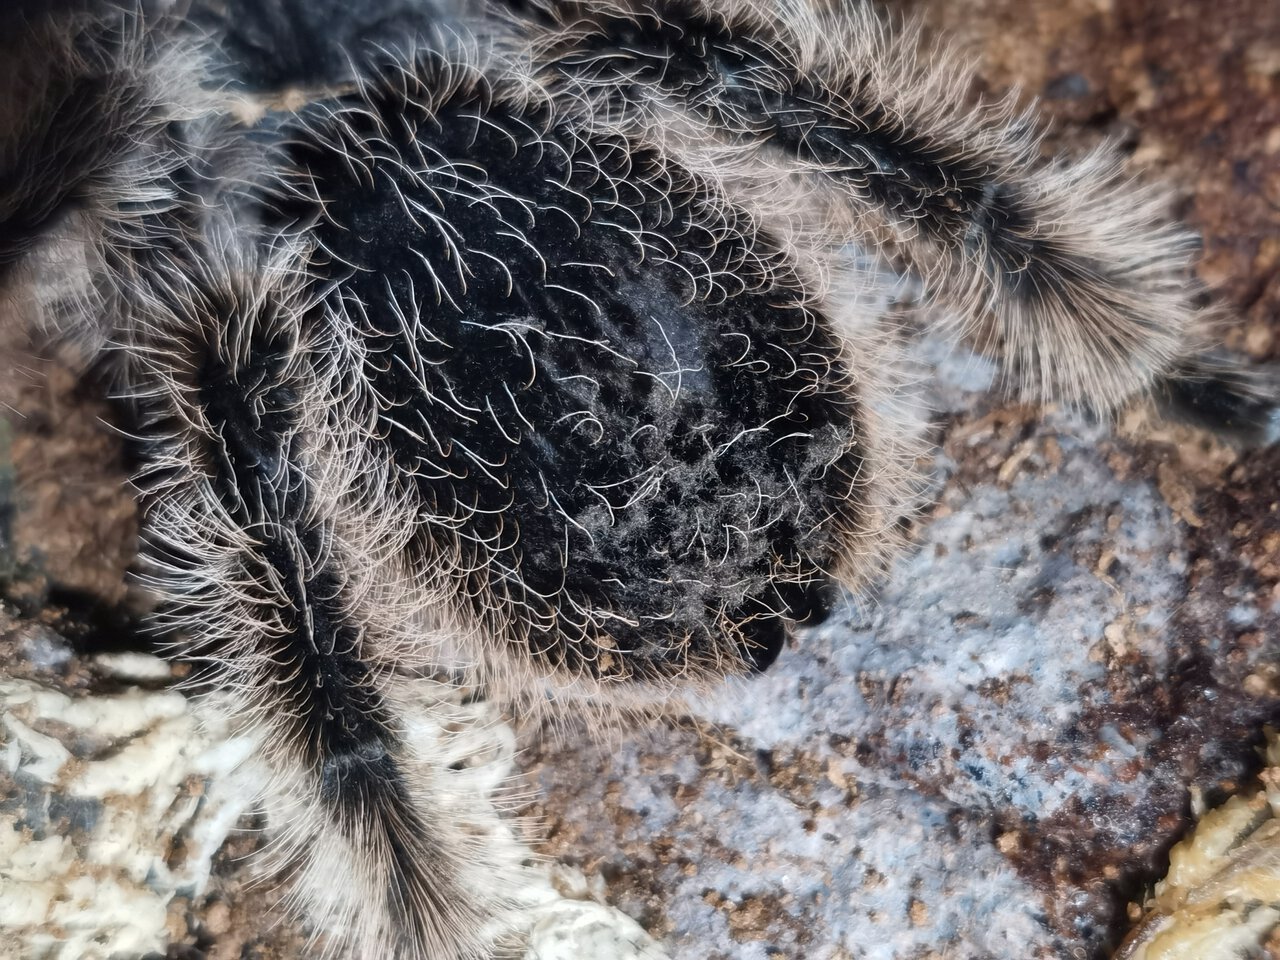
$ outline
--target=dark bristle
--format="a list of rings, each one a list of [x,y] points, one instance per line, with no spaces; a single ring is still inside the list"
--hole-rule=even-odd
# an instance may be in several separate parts
[[[1171,418],[1212,431],[1237,442],[1252,446],[1271,444],[1280,440],[1280,393],[1260,376],[1219,358],[1186,361],[1156,384],[1153,395],[1164,413]]]
[[[220,59],[214,74],[245,89],[273,92],[293,85],[318,87],[352,80],[358,63],[377,49],[402,49],[420,40],[436,24],[457,20],[458,0],[194,0],[185,20],[192,26],[219,38]]]
[[[272,752],[277,759],[287,756],[318,802],[324,824],[307,823],[308,831],[340,835],[354,862],[386,886],[380,901],[389,915],[374,925],[404,957],[425,955],[442,944],[465,944],[477,922],[472,899],[457,887],[457,859],[429,822],[430,806],[410,790],[401,728],[371,666],[376,631],[352,594],[348,559],[307,463],[317,442],[303,417],[320,399],[315,395],[324,375],[325,355],[304,337],[308,321],[287,284],[259,294],[261,264],[227,263],[212,249],[192,249],[179,261],[187,265],[180,280],[153,285],[153,296],[169,299],[167,314],[194,321],[151,334],[159,377],[171,378],[178,391],[141,400],[156,460],[184,459],[212,494],[211,502],[195,501],[191,509],[209,509],[235,548],[235,585],[197,577],[207,558],[200,550],[164,552],[176,594],[167,617],[197,634],[211,610],[242,621],[258,635],[249,641],[219,633],[207,653],[230,684],[247,675],[234,653],[253,654],[257,684],[270,685]],[[193,483],[191,476],[160,477],[161,501]],[[203,590],[186,587],[184,563]]]
[[[816,187],[835,187],[851,222],[847,236],[824,238],[830,244],[871,242],[899,268],[927,277],[926,296],[960,315],[974,344],[1003,358],[1008,381],[1027,399],[1064,401],[1106,413],[1144,391],[1194,319],[1187,265],[1190,246],[1186,234],[1163,218],[1156,199],[1122,183],[1115,160],[1052,161],[1040,158],[1036,125],[993,112],[970,114],[955,80],[891,39],[867,5],[855,5],[842,28],[838,16],[768,18],[711,0],[662,0],[642,5],[618,2],[548,4],[565,29],[546,38],[549,82],[586,113],[662,140],[673,111],[690,118],[688,140],[739,150],[763,165],[804,172]],[[829,29],[849,41],[851,62],[841,62],[837,45],[814,54],[804,31]]]

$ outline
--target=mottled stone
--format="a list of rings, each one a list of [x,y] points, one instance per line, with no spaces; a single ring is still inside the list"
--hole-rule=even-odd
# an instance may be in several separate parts
[[[160,660],[136,654],[81,660],[50,629],[22,622],[0,612],[0,645],[28,657],[0,682],[0,956],[23,960],[111,960],[164,953],[187,933],[183,915],[206,899],[221,850],[257,792],[255,769],[243,762],[254,746],[202,712],[172,686],[172,670]]]

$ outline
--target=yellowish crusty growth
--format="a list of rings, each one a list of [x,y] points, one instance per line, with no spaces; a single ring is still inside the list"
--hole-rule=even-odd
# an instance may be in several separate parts
[[[1259,775],[1260,786],[1252,792],[1232,797],[1221,806],[1204,813],[1191,835],[1171,849],[1169,870],[1145,908],[1145,912],[1116,955],[1116,960],[1236,960],[1265,943],[1280,927],[1280,738],[1269,730],[1265,756],[1267,766]]]

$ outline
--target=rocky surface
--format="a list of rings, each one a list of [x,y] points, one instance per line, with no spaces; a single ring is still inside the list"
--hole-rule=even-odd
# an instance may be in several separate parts
[[[1069,147],[1106,137],[1123,145],[1131,156],[1133,170],[1162,176],[1182,197],[1180,213],[1205,239],[1199,274],[1221,292],[1238,313],[1227,339],[1260,360],[1279,356],[1275,320],[1280,308],[1280,6],[1262,0],[895,0],[887,5],[923,19],[934,31],[963,45],[979,63],[979,88],[999,95],[1013,87],[1038,100],[1044,115],[1054,120],[1052,142]]]
[[[1114,960],[1150,960],[1185,957],[1201,960],[1233,960],[1265,940],[1265,948],[1273,954],[1280,945],[1280,860],[1280,768],[1280,751],[1274,730],[1269,730],[1265,752],[1266,768],[1260,772],[1256,788],[1231,797],[1225,804],[1200,815],[1193,831],[1169,852],[1170,872],[1156,887],[1145,914],[1133,927]]]
[[[1215,804],[1254,775],[1263,725],[1280,717],[1280,535],[1279,450],[1237,452],[1193,432],[1159,431],[1137,422],[1112,431],[1049,412],[1007,406],[986,391],[991,372],[981,360],[927,346],[923,359],[939,370],[936,502],[882,588],[801,637],[763,679],[732,688],[647,730],[531,741],[522,763],[538,797],[530,803],[544,852],[594,878],[584,885],[638,920],[676,960],[1104,957],[1120,941],[1132,908],[1166,870],[1168,849],[1188,831],[1193,796]],[[1201,271],[1235,311],[1226,340],[1258,361],[1276,360],[1280,327],[1280,6],[1270,0],[900,0],[894,6],[971,45],[981,57],[980,87],[995,94],[1018,84],[1056,118],[1052,143],[1070,148],[1110,136],[1123,142],[1135,169],[1154,170],[1175,184],[1185,217],[1206,236]],[[131,503],[118,484],[128,470],[92,384],[55,365],[37,370],[16,345],[0,345],[0,460],[0,575],[6,580],[5,680],[88,696],[103,682],[88,651],[125,642],[132,600],[121,585],[136,536]],[[238,858],[257,843],[246,833],[220,854],[200,895],[173,888],[166,914],[171,957],[297,957],[306,952],[296,929],[260,930],[267,900]],[[72,638],[72,649],[30,643],[31,630]]]
[[[174,689],[179,671],[145,654],[89,654],[69,643],[51,624],[66,625],[51,606],[44,622],[21,618],[7,604],[0,611],[0,661],[6,665],[0,687],[0,932],[0,956],[8,960],[86,960],[90,958],[199,957],[222,960],[249,955],[262,960],[298,956],[304,939],[289,923],[263,924],[275,898],[244,860],[259,844],[251,803],[262,773],[248,762],[253,743],[232,733],[218,717]]]
[[[0,609],[0,653],[11,667],[0,681],[0,960],[235,960],[292,960],[326,953],[326,929],[304,930],[281,902],[287,865],[263,856],[289,818],[262,814],[271,804],[269,771],[255,759],[256,743],[227,720],[216,691],[191,695],[176,688],[181,669],[147,654],[89,654],[74,649],[54,630]],[[539,960],[668,960],[662,948],[632,919],[604,902],[602,884],[573,868],[533,856],[519,822],[501,815],[514,760],[515,738],[494,707],[451,686],[420,680],[401,717],[417,746],[445,759],[436,775],[438,790],[464,809],[469,836],[485,838],[486,862],[509,880],[512,908],[482,933],[506,957]]]

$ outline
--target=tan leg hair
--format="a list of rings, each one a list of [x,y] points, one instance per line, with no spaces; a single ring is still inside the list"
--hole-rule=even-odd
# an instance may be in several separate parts
[[[1190,267],[1195,239],[1168,217],[1164,192],[1128,181],[1114,152],[1104,147],[1081,158],[1041,158],[1039,125],[1008,102],[971,104],[969,74],[946,49],[921,50],[917,29],[890,26],[867,4],[762,3],[756,0],[593,1],[549,6],[546,16],[556,24],[533,38],[531,60],[547,63],[546,74],[592,121],[641,131],[698,167],[717,170],[724,181],[774,183],[799,175],[814,182],[807,222],[811,242],[830,247],[853,243],[921,276],[927,296],[978,347],[1001,358],[1008,381],[1019,396],[1110,411],[1174,378],[1203,344],[1205,323]]]

